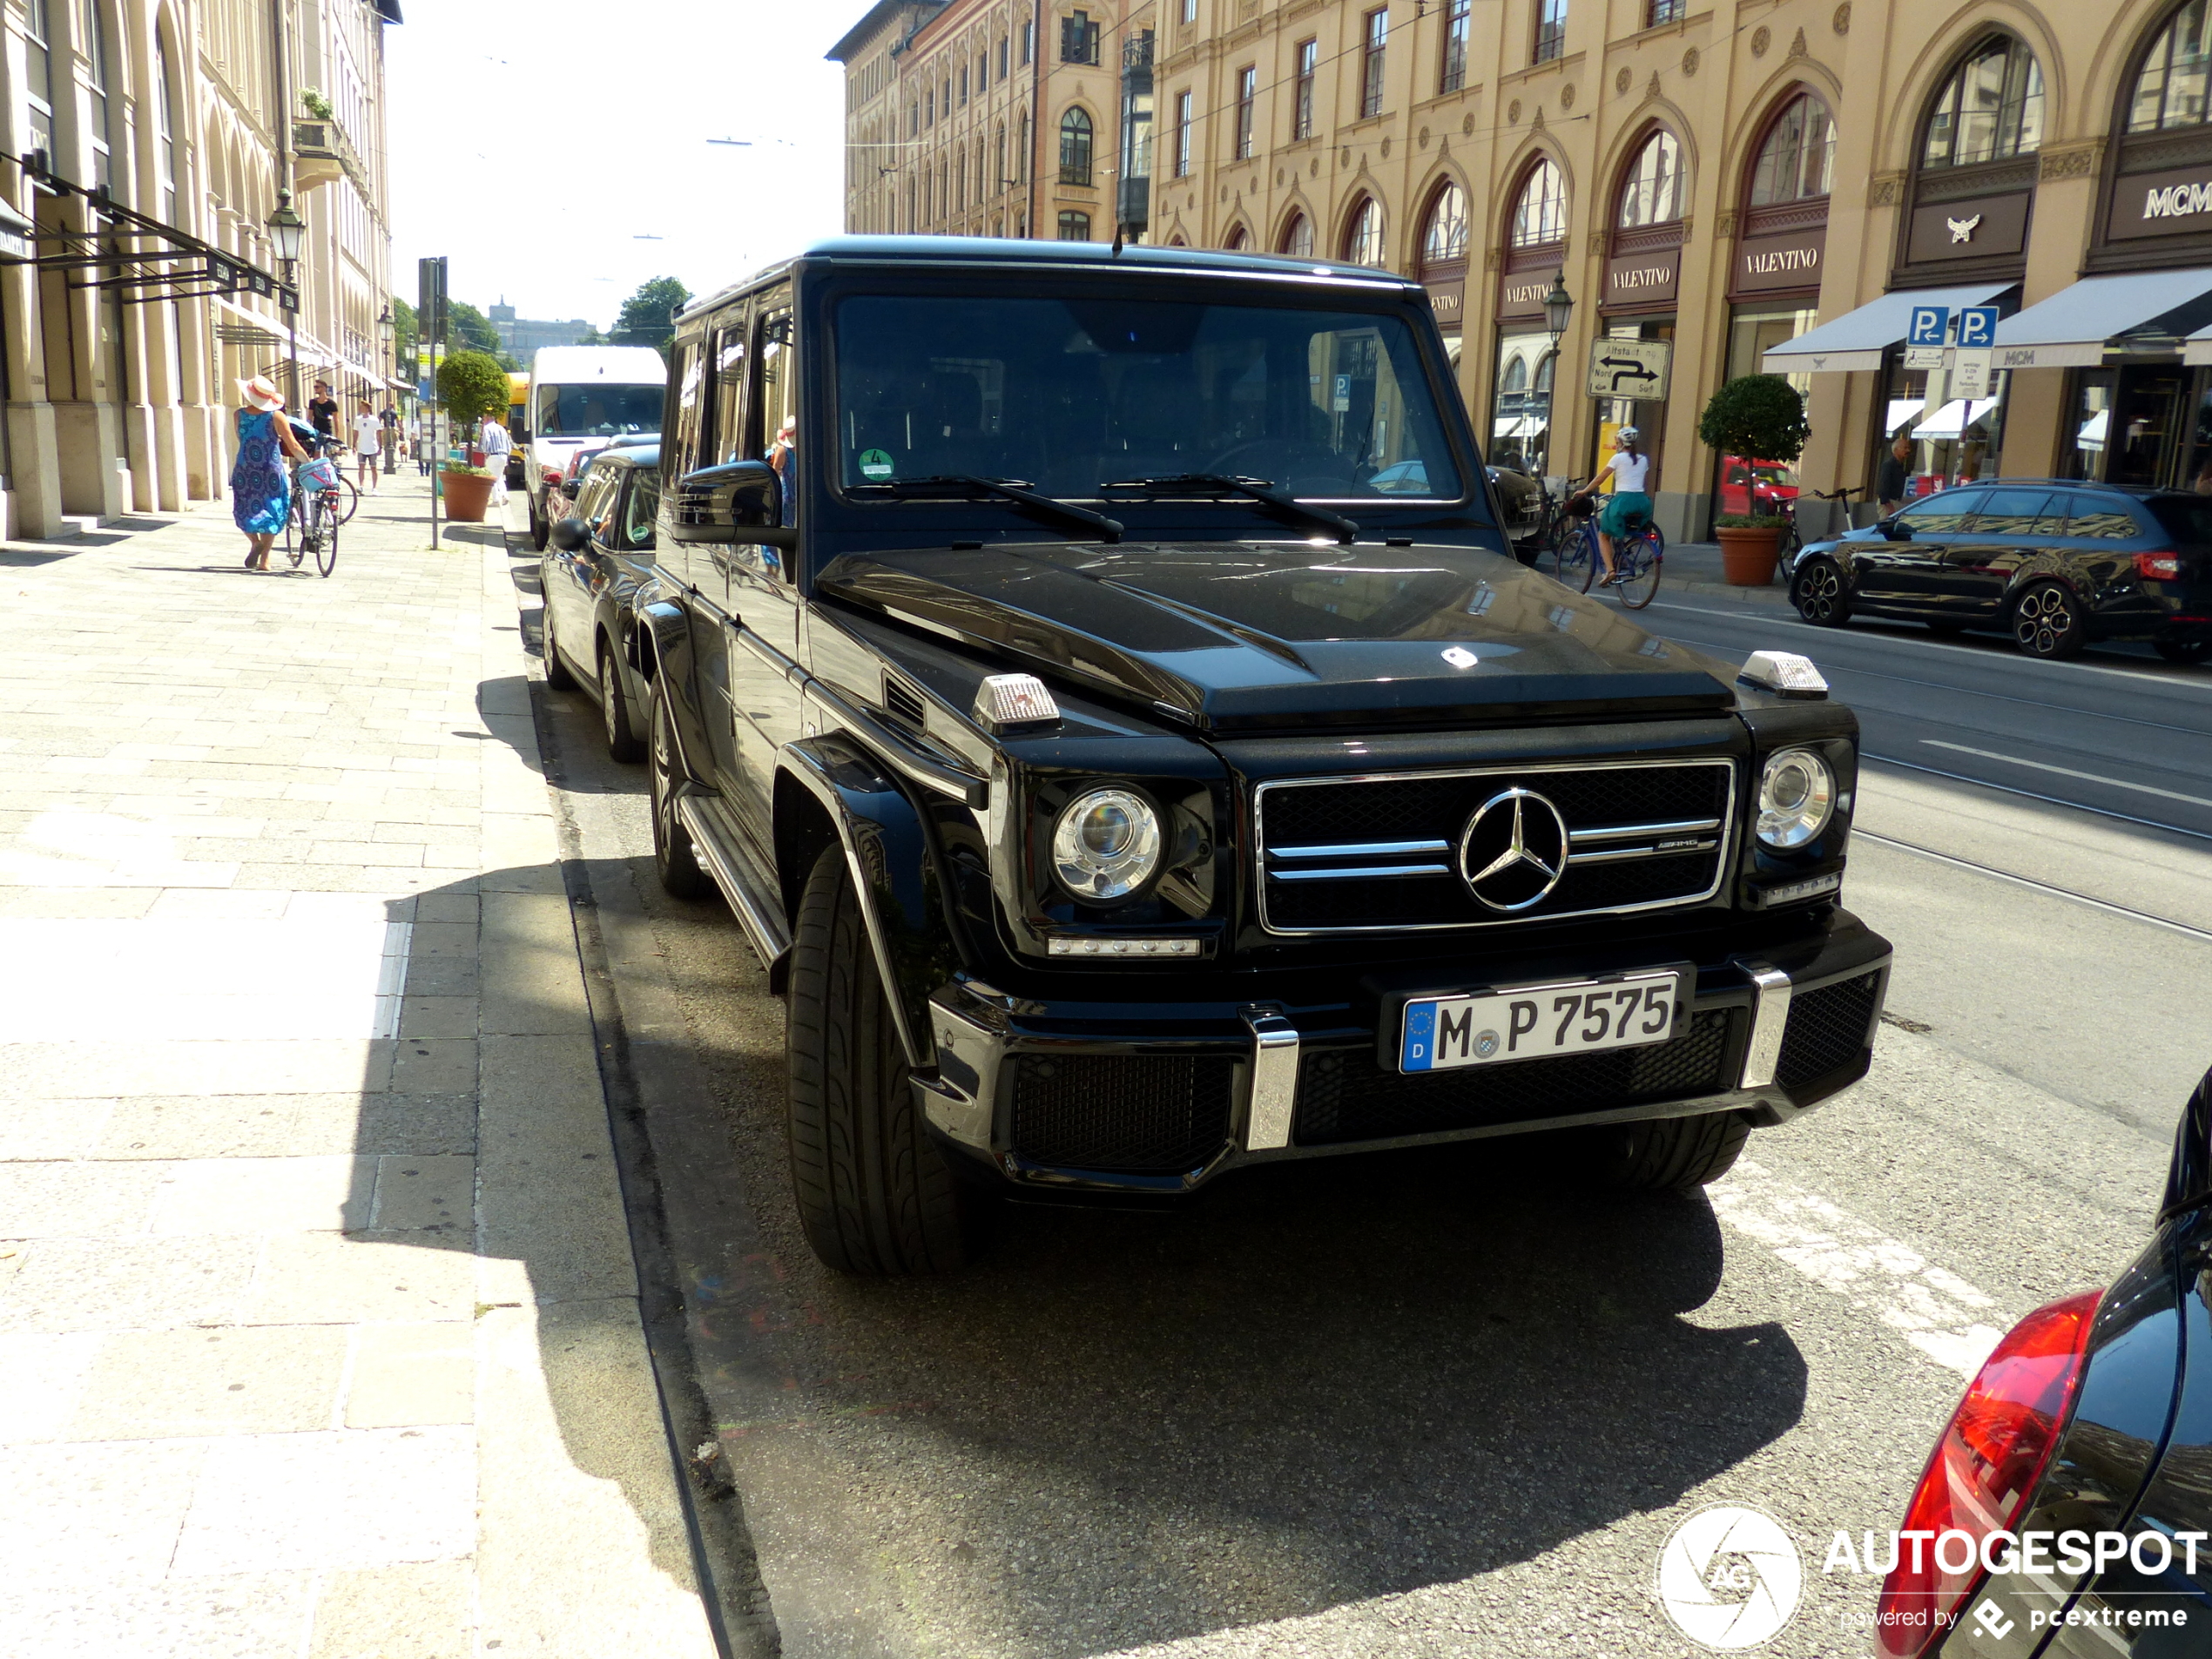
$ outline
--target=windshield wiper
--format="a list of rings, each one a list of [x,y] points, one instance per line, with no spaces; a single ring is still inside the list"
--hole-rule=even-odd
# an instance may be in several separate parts
[[[1240,495],[1273,509],[1282,517],[1333,531],[1341,543],[1352,544],[1360,531],[1353,519],[1304,502],[1275,489],[1266,481],[1248,476],[1206,473],[1185,473],[1143,476],[1107,484],[1106,489],[1143,489],[1164,494],[1180,490]]]
[[[879,490],[899,496],[958,488],[1005,499],[1062,523],[1096,530],[1104,542],[1119,543],[1124,527],[1116,519],[1035,491],[1019,482],[961,474],[928,475],[846,487],[848,495]]]

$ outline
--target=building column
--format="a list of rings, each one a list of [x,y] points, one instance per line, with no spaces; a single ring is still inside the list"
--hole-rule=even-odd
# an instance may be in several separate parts
[[[226,494],[228,460],[222,445],[222,422],[227,401],[219,372],[218,349],[211,327],[212,307],[203,299],[179,302],[174,312],[179,348],[181,456],[187,497],[195,500],[220,501]]]
[[[46,319],[49,362],[57,348],[66,354],[72,380],[71,398],[52,401],[59,456],[63,512],[107,520],[125,512],[123,436],[111,384],[117,366],[99,343],[98,290],[66,288],[64,273],[49,273],[49,298],[57,290],[63,316]],[[71,198],[50,204],[54,216],[68,222],[72,232],[89,237],[93,228],[84,202]]]
[[[5,348],[9,398],[4,407],[9,466],[6,534],[40,540],[55,536],[64,530],[57,429],[52,407],[46,400],[41,326],[34,278],[22,266],[0,272],[0,348]]]

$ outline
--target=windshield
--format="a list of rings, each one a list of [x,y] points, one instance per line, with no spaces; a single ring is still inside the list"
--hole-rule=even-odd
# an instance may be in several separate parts
[[[952,473],[1022,481],[1047,496],[1086,497],[1118,481],[1198,473],[1246,475],[1304,498],[1459,497],[1463,492],[1409,327],[1394,315],[1180,301],[914,295],[846,297],[837,314],[840,480],[847,488]]]
[[[608,436],[658,432],[664,403],[662,386],[624,384],[580,386],[577,387],[543,386],[537,391],[538,435],[550,437]]]

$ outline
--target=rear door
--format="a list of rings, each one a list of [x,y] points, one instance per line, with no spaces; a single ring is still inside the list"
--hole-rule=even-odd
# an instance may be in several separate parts
[[[1880,609],[1921,614],[1937,608],[1944,561],[1953,541],[1987,495],[1986,489],[1975,487],[1943,492],[1908,505],[1892,516],[1892,525],[1906,533],[1889,539],[1851,544],[1855,569],[1854,597],[1859,603]]]
[[[1962,621],[1995,621],[2001,617],[2008,591],[2023,563],[2047,557],[2061,543],[2067,497],[2047,488],[1999,485],[1989,489],[1982,504],[1945,552],[1938,581],[1938,606],[1944,617]]]
[[[597,527],[613,509],[621,475],[613,465],[594,462],[581,482],[574,515],[593,530],[593,537],[581,549],[566,552],[550,543],[546,564],[549,575],[544,599],[566,656],[589,675],[593,670],[590,645],[596,584]]]
[[[2135,551],[2163,543],[2164,536],[2155,530],[2148,513],[2128,496],[2094,490],[2074,493],[2063,536],[2054,540],[2052,550],[2040,567],[2064,576],[2085,603],[2133,574]]]

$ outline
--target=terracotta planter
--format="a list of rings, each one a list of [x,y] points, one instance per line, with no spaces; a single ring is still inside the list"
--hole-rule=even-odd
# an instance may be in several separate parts
[[[1721,549],[1724,580],[1728,584],[1751,587],[1771,585],[1778,562],[1779,529],[1716,528],[1714,532]]]
[[[494,483],[494,479],[448,471],[442,474],[442,491],[449,519],[455,522],[483,522]]]

